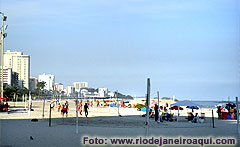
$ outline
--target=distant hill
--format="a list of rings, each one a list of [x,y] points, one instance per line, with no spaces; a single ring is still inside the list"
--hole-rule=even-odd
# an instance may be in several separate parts
[[[118,98],[127,99],[133,99],[133,97],[129,95],[125,95],[118,92],[117,93]]]
[[[174,98],[166,97],[162,97],[161,100],[172,100]],[[176,98],[173,100],[178,101]]]

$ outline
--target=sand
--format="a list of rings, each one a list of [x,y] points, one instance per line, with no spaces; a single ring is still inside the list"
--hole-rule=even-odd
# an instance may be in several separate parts
[[[78,129],[79,133],[76,135],[76,114],[74,101],[70,101],[70,109],[68,118],[62,118],[61,114],[55,109],[52,114],[51,127],[49,127],[49,109],[50,101],[46,102],[45,116],[42,120],[42,101],[33,101],[33,107],[34,111],[31,111],[30,116],[28,116],[28,112],[24,110],[24,103],[20,102],[15,105],[15,107],[10,108],[9,114],[5,113],[0,113],[1,118],[0,123],[1,134],[0,139],[0,146],[18,146],[22,147],[29,146],[71,146],[75,147],[83,146],[82,138],[87,136],[90,137],[106,138],[121,137],[129,137],[133,138],[140,137],[157,137],[161,136],[166,137],[177,137],[181,136],[186,137],[210,137],[208,136],[217,137],[230,137],[239,138],[239,134],[236,129],[236,120],[219,120],[215,117],[215,128],[212,127],[212,119],[208,116],[211,116],[211,109],[202,109],[195,112],[205,112],[207,117],[205,123],[190,123],[186,121],[185,117],[190,110],[185,110],[181,111],[179,122],[169,122],[165,121],[162,123],[158,123],[151,119],[149,126],[145,125],[146,118],[141,116],[143,112],[138,111],[134,108],[120,108],[120,113],[123,117],[118,117],[117,108],[102,107],[98,108],[94,107],[89,109],[89,117],[80,116],[78,120],[79,124]],[[39,122],[31,122],[32,118],[37,118]],[[11,107],[15,104],[11,103],[10,102]],[[29,139],[32,135],[33,140]],[[217,116],[215,112],[213,113]]]

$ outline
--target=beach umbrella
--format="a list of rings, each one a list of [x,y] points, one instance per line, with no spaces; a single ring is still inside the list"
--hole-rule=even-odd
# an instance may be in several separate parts
[[[194,109],[198,110],[200,108],[197,106],[188,106],[185,108]]]
[[[110,107],[117,107],[117,105],[111,104],[110,103]]]
[[[154,105],[159,103],[155,102],[152,102],[153,105],[154,103]]]
[[[227,102],[226,107],[232,108],[236,107],[236,104],[232,103],[228,103]]]
[[[141,108],[141,111],[146,112],[146,108]],[[154,111],[155,110],[150,108],[149,107],[149,112],[150,110],[151,109],[153,113]]]

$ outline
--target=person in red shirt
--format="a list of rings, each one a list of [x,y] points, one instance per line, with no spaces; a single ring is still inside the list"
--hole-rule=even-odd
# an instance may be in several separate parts
[[[66,114],[66,118],[68,115],[68,105],[65,103],[62,107],[62,117],[64,117],[65,112]]]
[[[78,110],[80,115],[82,115],[82,103],[79,103],[78,106]]]

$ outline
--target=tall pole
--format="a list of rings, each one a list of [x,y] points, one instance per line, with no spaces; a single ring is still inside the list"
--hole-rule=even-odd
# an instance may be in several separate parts
[[[26,95],[24,95],[24,101],[25,111],[26,109]]]
[[[50,105],[50,109],[49,112],[50,110],[49,115],[49,127],[51,127],[51,103]]]
[[[44,113],[45,109],[44,111],[45,107],[45,97],[43,97],[44,101],[43,102],[43,108],[42,119],[44,119]]]
[[[118,93],[117,95],[118,91],[116,91],[117,103],[118,112],[118,116],[120,116],[119,110],[119,106]]]
[[[215,128],[214,123],[214,117],[213,108],[212,111],[212,120],[213,128]]]
[[[149,125],[149,111],[150,97],[150,78],[147,78],[147,90],[146,103],[146,123],[144,124]]]
[[[76,105],[76,134],[78,134],[78,94],[77,92]]]
[[[2,22],[1,37],[1,104],[3,104],[3,83],[4,83],[3,79],[3,75],[4,69],[3,70],[4,63],[4,59],[3,61],[4,56],[3,58],[4,54],[4,35],[3,37],[4,31],[4,14],[2,13],[1,12],[2,16]]]
[[[31,97],[31,93],[29,91],[29,108],[28,115],[30,118],[31,105],[31,100],[32,102]]]

